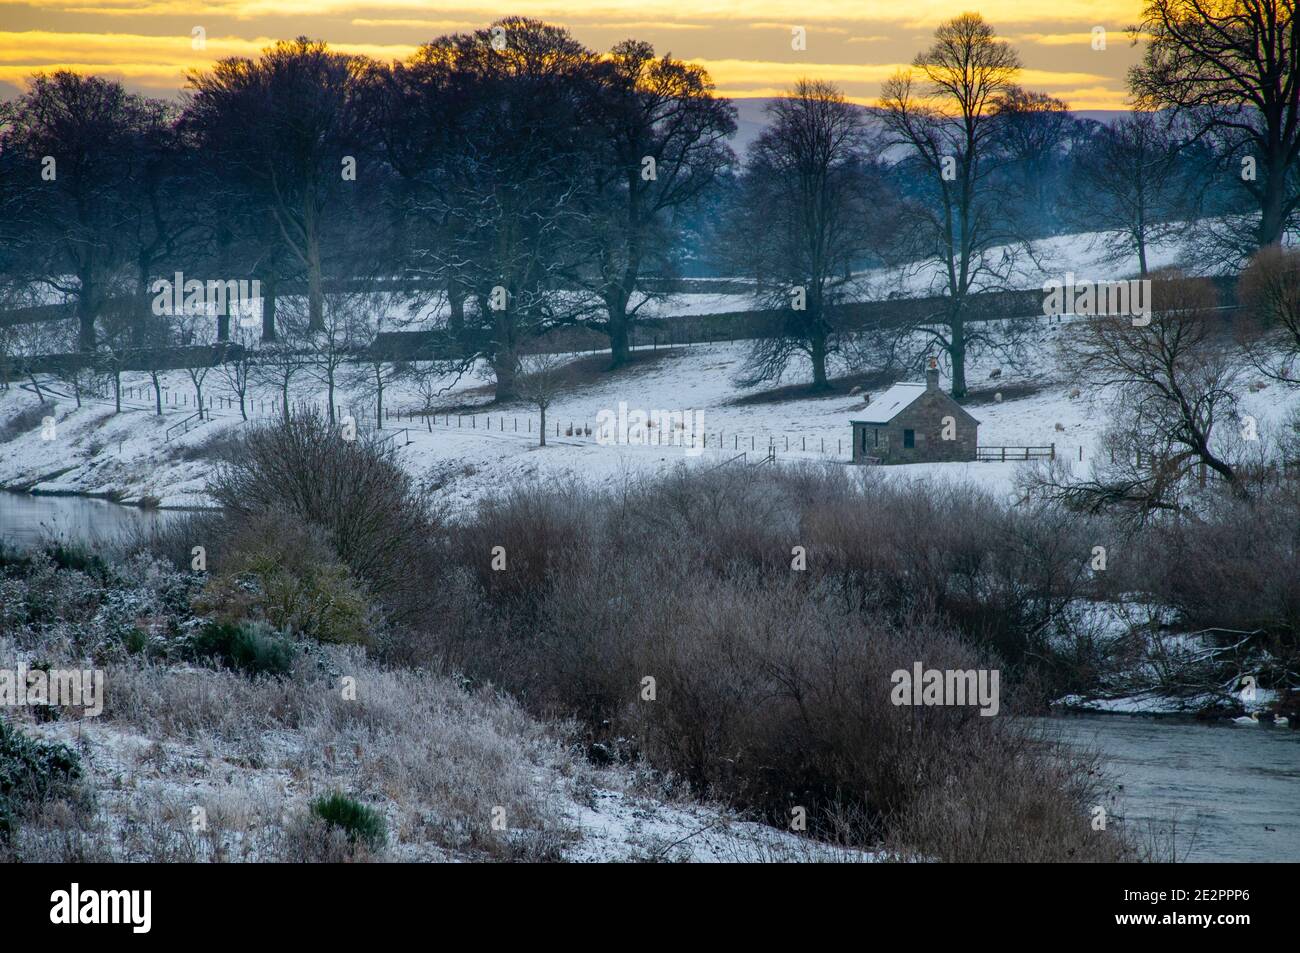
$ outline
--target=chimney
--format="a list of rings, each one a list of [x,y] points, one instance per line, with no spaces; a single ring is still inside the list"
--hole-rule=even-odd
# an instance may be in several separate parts
[[[939,390],[939,371],[937,358],[932,356],[928,360],[928,364],[926,372],[926,388],[927,392],[934,392]]]

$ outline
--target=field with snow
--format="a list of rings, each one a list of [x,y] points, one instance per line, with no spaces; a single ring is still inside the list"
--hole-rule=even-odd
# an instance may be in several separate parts
[[[380,434],[393,440],[400,461],[417,479],[429,483],[453,511],[517,481],[578,479],[606,485],[675,468],[758,462],[773,446],[777,463],[809,461],[846,465],[850,456],[851,420],[865,405],[864,394],[736,403],[760,389],[742,390],[734,380],[745,358],[746,344],[742,342],[639,352],[631,368],[608,373],[599,354],[578,358],[592,368],[591,380],[562,395],[549,410],[547,447],[537,446],[538,412],[526,403],[492,404],[482,381],[471,375],[448,387],[438,406],[457,409],[422,415],[423,402],[412,389],[395,386],[384,401],[392,414]],[[106,400],[85,400],[79,410],[68,396],[57,396],[54,431],[36,427],[0,446],[0,486],[44,493],[82,493],[183,508],[209,505],[204,489],[214,447],[259,420],[274,419],[269,391],[256,392],[250,422],[241,421],[237,408],[212,409],[209,419],[167,439],[168,429],[194,415],[193,396],[183,371],[164,375],[169,402],[161,416],[155,414],[146,374],[128,375],[123,385],[136,391],[119,416]],[[1086,468],[1106,420],[1106,394],[1086,391],[1072,398],[1073,384],[1063,379],[1057,365],[1058,338],[1070,339],[1071,325],[1039,322],[1037,338],[1023,367],[989,381],[995,360],[974,361],[967,374],[981,398],[967,407],[979,422],[981,446],[1056,446],[1058,455]],[[661,445],[620,445],[598,441],[600,413],[618,415],[622,404],[630,412],[689,412],[703,416],[695,452],[660,437]],[[884,468],[892,479],[949,479],[1010,493],[1018,463],[913,464]],[[1276,383],[1242,395],[1244,412],[1257,416],[1262,434],[1283,417],[1296,397]],[[0,428],[38,402],[30,391],[18,386],[0,394]],[[355,403],[346,388],[335,399],[343,415],[352,414],[361,429],[373,426],[373,410]],[[323,390],[304,378],[293,399],[323,407]],[[216,398],[229,397],[210,376],[204,392]]]
[[[470,504],[485,493],[522,480],[580,479],[604,484],[680,466],[703,467],[762,460],[773,447],[777,462],[810,461],[845,463],[850,458],[851,420],[870,394],[750,401],[762,388],[741,389],[735,382],[748,346],[741,342],[638,351],[633,367],[605,374],[599,353],[574,356],[588,371],[582,384],[563,394],[548,411],[548,447],[537,447],[538,411],[524,402],[492,404],[483,368],[442,382],[433,416],[421,416],[426,404],[411,386],[395,385],[386,395],[382,435],[393,439],[404,467],[434,487],[452,510]],[[247,426],[214,372],[203,388],[214,404],[207,420],[180,434],[166,432],[194,414],[194,395],[184,372],[163,374],[166,407],[155,415],[147,374],[129,374],[123,381],[130,395],[119,417],[105,400],[87,400],[80,410],[54,381],[46,384],[58,403],[54,433],[37,427],[0,446],[0,486],[50,493],[92,494],[171,507],[207,506],[204,487],[214,447]],[[1076,398],[1058,370],[1058,345],[1069,340],[1070,326],[1039,318],[1024,362],[989,380],[1001,363],[989,356],[969,362],[968,381],[978,397],[968,408],[980,422],[981,446],[1055,446],[1059,456],[1086,467],[1105,422],[1106,394],[1088,388]],[[995,250],[990,257],[1015,259],[1010,287],[1034,288],[1070,272],[1080,279],[1113,280],[1136,273],[1136,261],[1106,262],[1119,238],[1100,231],[1037,241],[1030,256],[1012,249]],[[617,415],[623,405],[630,412],[692,412],[703,424],[693,452],[666,445],[604,445],[597,441],[597,419],[602,411]],[[900,465],[889,469],[891,478],[958,480],[1009,493],[1018,463]],[[933,293],[935,270],[928,266],[862,274],[859,298]],[[741,311],[755,306],[751,297],[734,294],[682,294],[648,303],[645,315],[692,315]],[[1293,397],[1274,383],[1243,396],[1243,411],[1257,417],[1263,432],[1288,409]],[[28,384],[0,392],[0,428],[37,402]],[[335,396],[341,415],[352,415],[362,430],[375,427],[373,408],[345,386]],[[325,390],[302,373],[294,385],[292,401],[324,407]],[[274,417],[274,390],[253,388],[251,422]],[[436,303],[409,309],[404,320],[422,326],[441,310]],[[1153,254],[1153,267],[1178,263],[1181,250],[1170,247]],[[806,368],[793,367],[783,384],[806,381]]]

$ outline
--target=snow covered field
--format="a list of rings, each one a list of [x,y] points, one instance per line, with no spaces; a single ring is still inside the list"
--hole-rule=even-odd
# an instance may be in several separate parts
[[[865,405],[862,394],[734,404],[747,394],[734,380],[745,358],[745,343],[702,345],[649,354],[653,359],[614,374],[596,374],[591,382],[561,396],[548,412],[548,446],[537,447],[538,412],[523,402],[485,407],[480,412],[408,418],[423,405],[411,388],[394,387],[384,401],[397,418],[384,421],[401,461],[416,478],[432,482],[453,509],[472,503],[486,493],[520,481],[576,478],[601,485],[677,467],[714,467],[747,452],[746,462],[757,462],[773,444],[778,462],[815,461],[844,464],[849,460],[850,421]],[[191,406],[168,406],[159,418],[150,400],[131,400],[119,416],[108,401],[88,401],[78,410],[70,398],[59,397],[54,431],[37,427],[0,446],[0,485],[44,492],[108,495],[133,503],[150,498],[165,507],[208,506],[204,485],[211,462],[203,448],[246,427],[236,408],[212,410],[211,420],[166,440],[166,430],[193,414],[193,397],[183,371],[166,375],[167,391],[179,401],[187,392]],[[1105,422],[1105,393],[1084,393],[1072,398],[1073,386],[1059,378],[1055,338],[1072,333],[1069,325],[1043,324],[1028,363],[1018,374],[1007,370],[995,385],[988,380],[993,362],[973,362],[967,374],[975,388],[1032,386],[1041,388],[1028,396],[972,405],[982,446],[1056,445],[1058,455],[1086,467]],[[622,403],[631,411],[700,412],[709,447],[692,454],[679,445],[602,445],[597,438],[600,413],[618,414]],[[889,467],[891,479],[935,478],[969,482],[1000,493],[1012,490],[1017,463],[954,463]],[[1242,395],[1244,411],[1258,417],[1262,434],[1283,417],[1297,397],[1274,384]],[[488,400],[481,381],[467,376],[443,395],[443,406],[470,407]],[[31,391],[16,386],[0,396],[0,428],[37,401]],[[372,426],[371,411],[351,403],[354,395],[344,390],[336,401],[344,414],[354,413],[360,427]],[[304,377],[293,399],[323,405],[323,392]],[[251,420],[273,419],[269,393],[261,392],[252,403],[269,402]],[[147,390],[144,374],[128,376],[126,386]],[[228,396],[210,376],[205,392],[215,397]]]
[[[537,409],[522,402],[487,405],[491,392],[480,372],[444,381],[438,406],[463,410],[429,420],[415,414],[425,405],[412,386],[395,385],[385,394],[385,406],[395,416],[383,425],[409,472],[434,486],[453,510],[471,504],[485,493],[522,481],[576,478],[601,485],[677,467],[715,467],[746,453],[745,462],[757,462],[774,446],[777,461],[849,461],[852,417],[865,406],[865,394],[737,404],[762,388],[744,390],[735,383],[748,347],[740,342],[640,352],[637,364],[618,373],[592,373],[588,383],[562,395],[548,411],[548,447],[537,447]],[[0,486],[29,488],[37,492],[93,494],[178,508],[208,505],[204,487],[214,445],[245,427],[236,407],[216,406],[207,421],[168,440],[167,430],[194,414],[192,389],[183,371],[164,374],[168,405],[156,416],[146,374],[127,375],[123,384],[137,394],[117,416],[109,402],[90,400],[79,410],[69,396],[59,396],[54,433],[38,427],[0,446]],[[967,373],[971,389],[1008,392],[1005,400],[972,403],[968,408],[980,422],[981,446],[1056,446],[1058,456],[1086,468],[1106,419],[1106,394],[1089,389],[1075,397],[1057,367],[1057,340],[1070,338],[1070,326],[1037,321],[1027,362],[991,381],[997,360],[971,360]],[[1136,261],[1106,264],[1118,236],[1099,232],[1056,237],[1035,243],[1032,257],[1019,253],[1011,286],[1030,289],[1071,272],[1079,279],[1113,280],[1136,273]],[[703,433],[691,454],[679,446],[601,445],[597,440],[597,417],[603,412],[617,415],[622,405],[630,412],[688,412],[701,415]],[[890,467],[890,478],[962,480],[1001,493],[1011,490],[1018,463],[957,463]],[[755,305],[751,297],[734,294],[687,294],[648,304],[645,313],[685,315],[747,310]],[[863,274],[862,296],[933,293],[933,269],[925,267]],[[1260,390],[1241,394],[1243,412],[1256,416],[1263,434],[1288,411],[1296,396],[1270,382]],[[0,393],[0,429],[37,401],[30,390],[17,386]],[[374,427],[373,410],[345,386],[336,395],[336,405],[363,429]],[[324,389],[302,373],[295,384],[292,401],[324,407]],[[252,421],[274,416],[272,389],[251,393]],[[221,406],[231,397],[214,372],[208,376],[204,393]],[[1153,268],[1178,262],[1180,249],[1164,248],[1152,255]],[[436,304],[406,312],[418,324],[437,308]],[[795,367],[783,383],[796,384],[809,379],[805,369]],[[587,354],[588,366],[598,367],[600,356]]]

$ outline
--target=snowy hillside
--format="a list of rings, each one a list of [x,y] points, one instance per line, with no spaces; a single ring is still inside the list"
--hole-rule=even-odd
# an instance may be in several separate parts
[[[464,378],[443,396],[440,406],[462,411],[410,417],[422,406],[413,390],[395,387],[385,401],[396,417],[385,421],[385,430],[397,444],[399,459],[414,475],[437,486],[445,503],[456,509],[514,481],[575,478],[602,483],[675,468],[718,466],[746,452],[746,463],[761,459],[772,444],[777,461],[849,461],[850,420],[865,404],[862,394],[736,404],[757,391],[739,389],[734,380],[745,359],[745,343],[637,352],[639,360],[623,372],[594,374],[592,382],[562,395],[548,411],[548,446],[537,447],[538,411],[522,402],[490,406],[481,380]],[[152,498],[166,507],[202,506],[211,448],[244,426],[236,409],[213,410],[210,421],[167,440],[167,429],[193,415],[193,398],[183,371],[167,375],[168,391],[181,406],[168,405],[162,417],[154,415],[143,374],[126,381],[142,395],[118,416],[108,401],[89,401],[78,411],[70,399],[59,398],[53,440],[38,426],[5,444],[0,458],[0,485],[52,492],[109,495],[132,501]],[[1056,341],[1072,333],[1070,325],[1042,323],[1025,367],[990,382],[994,361],[973,362],[967,376],[981,397],[968,407],[980,423],[981,446],[1056,446],[1058,455],[1086,466],[1105,421],[1106,394],[1088,392],[1075,397],[1057,369]],[[621,404],[632,410],[701,413],[703,426],[696,454],[674,445],[602,445],[597,438],[600,412],[617,415]],[[1018,463],[952,463],[890,467],[892,478],[936,477],[974,483],[1009,493]],[[1278,384],[1242,395],[1244,412],[1257,416],[1263,433],[1284,415],[1296,398]],[[37,402],[29,391],[15,386],[0,396],[0,428]],[[353,394],[343,391],[337,401],[343,414],[353,413],[362,429],[371,423],[369,410],[353,404]],[[254,420],[273,417],[267,392],[256,394]],[[305,381],[294,400],[321,403],[323,394]],[[603,358],[594,354],[584,359],[599,367]],[[220,396],[220,387],[209,383],[208,392]]]

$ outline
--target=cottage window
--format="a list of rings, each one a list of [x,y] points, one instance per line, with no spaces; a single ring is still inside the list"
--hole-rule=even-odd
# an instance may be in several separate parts
[[[905,429],[903,433],[903,444],[904,448],[914,448],[915,444],[915,433],[913,429]]]

